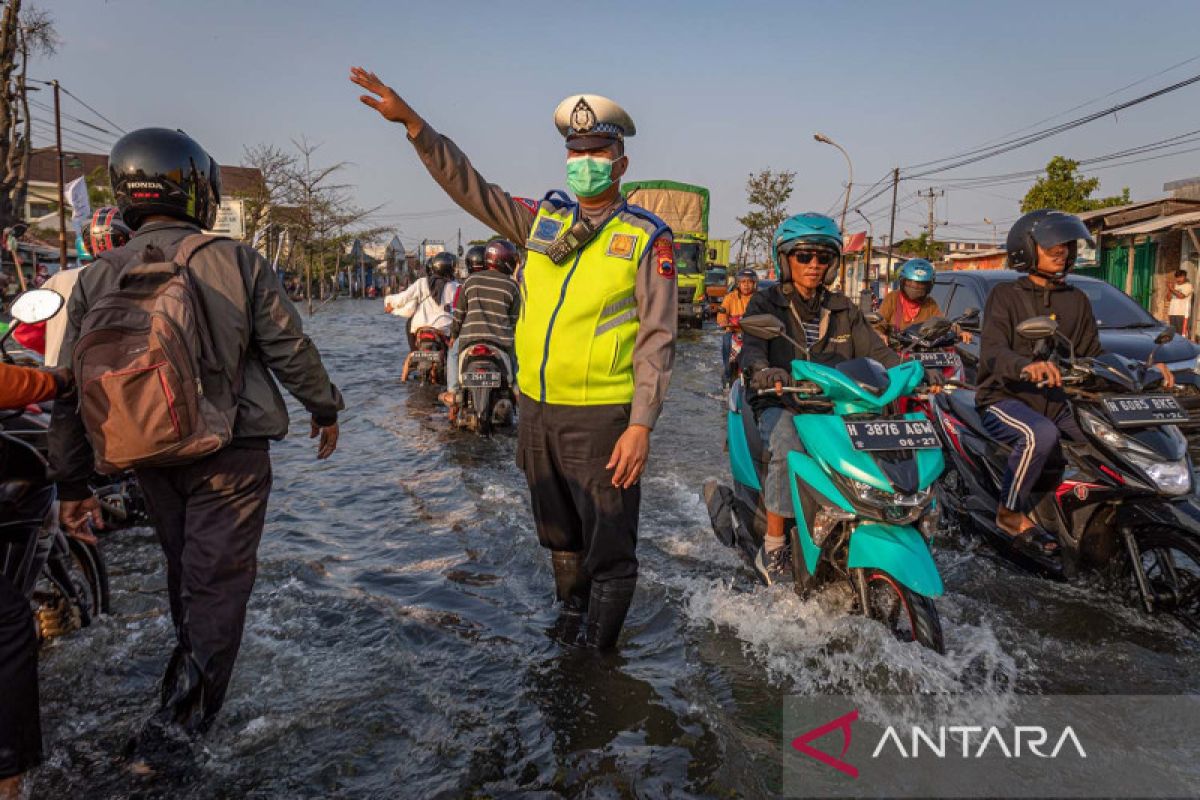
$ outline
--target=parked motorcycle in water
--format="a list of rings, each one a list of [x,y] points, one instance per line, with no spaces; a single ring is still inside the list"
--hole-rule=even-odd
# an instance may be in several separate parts
[[[24,409],[0,411],[0,569],[32,602],[39,638],[46,640],[90,625],[95,618],[109,610],[108,573],[98,545],[66,536],[57,523],[56,486],[48,479],[43,436],[40,447],[19,434],[26,426]],[[13,302],[12,312],[19,324],[33,324],[50,318],[62,307],[62,298],[50,290],[32,290]],[[16,324],[0,340],[0,350],[6,361],[12,361],[5,346]],[[45,413],[39,406],[36,413]]]
[[[1084,441],[1062,440],[1062,459],[1047,466],[1035,487],[1032,520],[1058,540],[1058,553],[1043,556],[1013,549],[1010,538],[995,523],[1001,481],[1012,449],[989,438],[975,407],[975,392],[950,389],[935,398],[934,408],[948,444],[950,466],[937,491],[946,520],[966,532],[978,532],[995,543],[1003,554],[1025,568],[1055,579],[1072,580],[1088,570],[1099,570],[1122,586],[1127,596],[1148,613],[1172,613],[1191,629],[1200,631],[1200,503],[1193,495],[1193,474],[1186,441],[1175,424],[1188,418],[1174,394],[1155,388],[1162,376],[1156,369],[1115,354],[1077,359],[1071,351],[1065,360],[1045,346],[1043,354],[1061,364],[1064,389]],[[1070,345],[1051,318],[1038,316],[1017,326],[1018,335],[1047,343],[1057,339]]]
[[[943,594],[943,585],[928,545],[938,525],[931,488],[944,469],[941,445],[933,424],[918,413],[887,414],[894,401],[915,394],[925,375],[920,363],[912,360],[887,370],[871,359],[856,359],[831,367],[800,359],[791,364],[796,385],[782,390],[794,399],[796,429],[804,449],[787,455],[797,526],[791,530],[793,579],[799,593],[842,581],[851,587],[857,612],[886,624],[898,638],[944,652],[941,624],[933,598]],[[703,491],[716,536],[724,544],[737,549],[750,566],[765,534],[766,521],[761,488],[769,455],[757,429],[742,380],[738,380],[728,395],[727,435],[733,488],[709,480]],[[782,324],[771,315],[743,317],[742,329],[763,340],[785,335]]]
[[[444,385],[446,381],[446,369],[449,344],[445,335],[435,328],[423,327],[417,330],[414,336],[416,347],[406,358],[402,373],[402,381],[407,381],[414,375],[419,383],[430,385]]]
[[[471,345],[459,354],[459,389],[456,397],[457,413],[454,418],[454,424],[458,427],[486,435],[496,427],[513,425],[515,400],[513,392],[514,373],[509,354],[492,344],[479,342]]]

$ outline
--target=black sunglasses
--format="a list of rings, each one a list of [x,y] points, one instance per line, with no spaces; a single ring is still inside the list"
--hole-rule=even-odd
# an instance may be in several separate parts
[[[833,263],[835,259],[835,255],[827,251],[805,250],[793,250],[788,254],[790,258],[794,258],[799,264],[808,264],[815,258],[820,266],[827,266]]]

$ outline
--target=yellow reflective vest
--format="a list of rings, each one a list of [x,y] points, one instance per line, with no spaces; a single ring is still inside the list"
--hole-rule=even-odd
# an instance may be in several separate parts
[[[637,272],[644,252],[667,227],[659,218],[635,206],[622,204],[585,246],[570,256],[563,264],[555,264],[544,251],[575,223],[579,207],[560,192],[552,192],[542,200],[526,243],[528,253],[521,280],[522,307],[515,334],[519,389],[525,396],[547,403],[577,406],[627,404],[633,400],[634,384],[632,356],[639,328],[635,290]]]

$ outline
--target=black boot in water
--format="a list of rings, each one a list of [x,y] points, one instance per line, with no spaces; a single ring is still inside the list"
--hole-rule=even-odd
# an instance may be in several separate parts
[[[555,577],[556,597],[560,604],[560,613],[550,631],[551,638],[564,644],[574,646],[582,644],[581,639],[584,616],[588,608],[591,582],[582,565],[582,553],[574,551],[552,551],[552,563]]]
[[[637,581],[636,577],[620,578],[592,584],[590,601],[588,609],[586,641],[588,646],[600,650],[607,650],[615,647],[634,593]]]

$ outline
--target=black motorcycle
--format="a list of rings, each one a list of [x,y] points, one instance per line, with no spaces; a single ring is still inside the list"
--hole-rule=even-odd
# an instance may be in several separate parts
[[[106,566],[98,545],[66,536],[57,523],[56,487],[49,479],[44,437],[30,436],[27,415],[45,414],[43,408],[0,411],[0,569],[33,604],[39,638],[44,640],[88,626],[98,616],[109,611],[109,590]],[[17,321],[0,340],[0,352],[6,361],[12,362],[6,348],[7,341],[19,323],[32,324],[49,318],[61,308],[62,298],[49,290],[33,290],[14,301],[12,312]]]
[[[406,357],[401,380],[406,381],[415,376],[418,382],[429,385],[444,385],[446,381],[447,358],[449,346],[446,336],[437,329],[422,326],[414,335],[415,349]]]
[[[455,426],[486,435],[496,427],[512,426],[514,418],[513,372],[510,355],[490,343],[475,343],[464,350],[459,356],[459,378],[460,388],[457,393],[456,402],[458,410],[455,416]]]
[[[976,531],[995,542],[1003,554],[1021,566],[1051,578],[1070,580],[1092,570],[1116,583],[1148,613],[1172,613],[1191,629],[1200,631],[1200,503],[1194,495],[1193,468],[1185,440],[1176,425],[1188,418],[1175,395],[1155,388],[1162,375],[1147,365],[1115,354],[1076,359],[1070,342],[1057,333],[1057,323],[1046,316],[1023,321],[1017,335],[1042,342],[1042,356],[1059,363],[1072,413],[1084,437],[1083,441],[1062,440],[1061,459],[1048,465],[1035,485],[1032,519],[1058,542],[1058,550],[1050,554],[1015,548],[1011,537],[995,524],[1002,478],[1012,449],[988,437],[975,406],[975,392],[949,389],[935,398],[934,409],[947,446],[948,468],[937,488],[944,518],[964,532]],[[1065,361],[1050,343],[1058,339],[1069,352]]]

